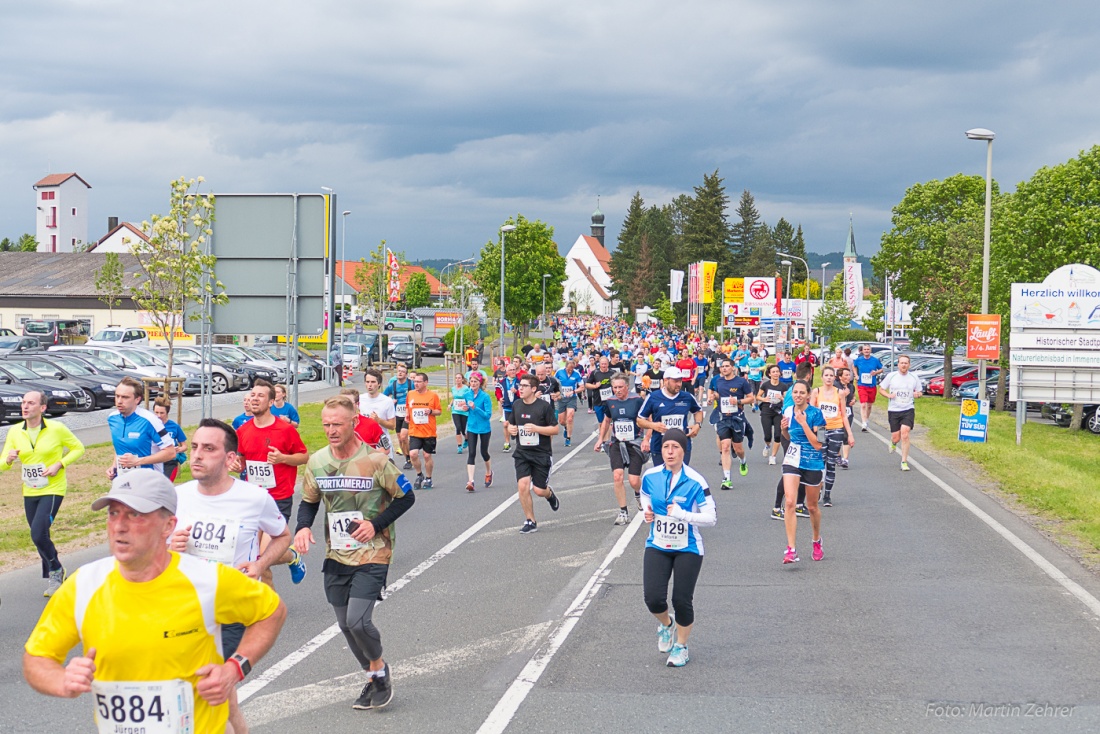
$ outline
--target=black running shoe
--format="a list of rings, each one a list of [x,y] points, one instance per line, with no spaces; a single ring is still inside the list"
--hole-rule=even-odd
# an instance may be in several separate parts
[[[558,511],[560,505],[557,497],[552,488],[548,487],[550,494],[547,500],[553,512],[554,511]]]
[[[825,492],[823,498],[822,505],[825,507],[832,507],[833,505],[831,499],[831,492]]]
[[[410,470],[414,467],[413,466],[410,460],[406,459],[406,460],[403,466],[403,470]]]
[[[530,533],[537,532],[537,523],[533,521],[529,520],[525,520],[519,531],[522,534],[526,534]]]
[[[389,704],[393,697],[393,687],[388,662],[383,669],[384,675],[377,676],[373,679],[374,687],[371,696],[372,709],[380,709]]]
[[[353,709],[358,710],[370,710],[373,706],[372,699],[372,695],[374,691],[374,680],[373,676],[364,687],[360,695],[353,704]]]

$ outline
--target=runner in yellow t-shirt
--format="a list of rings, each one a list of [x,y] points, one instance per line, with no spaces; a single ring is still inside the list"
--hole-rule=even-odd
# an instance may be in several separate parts
[[[176,490],[162,472],[134,471],[115,479],[109,494],[94,501],[92,510],[108,508],[108,543],[112,556],[86,565],[73,573],[52,597],[25,646],[23,670],[28,683],[39,693],[68,699],[92,692],[94,717],[121,730],[135,730],[158,723],[163,731],[183,732],[182,722],[190,721],[190,732],[225,732],[230,691],[272,646],[285,620],[286,608],[272,589],[230,567],[170,551],[166,543],[176,524]],[[234,655],[226,662],[220,648],[220,625],[240,622],[248,627]],[[64,663],[69,650],[81,643],[83,653]]]

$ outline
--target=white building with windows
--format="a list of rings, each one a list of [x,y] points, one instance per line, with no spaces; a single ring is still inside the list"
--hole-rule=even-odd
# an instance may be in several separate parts
[[[102,253],[110,252],[131,254],[133,246],[137,245],[140,241],[148,242],[148,237],[142,232],[138,226],[128,222],[117,223],[117,221],[109,221],[109,232],[87,250]]]
[[[36,237],[39,252],[66,253],[83,248],[88,242],[88,191],[91,186],[76,173],[61,173],[48,175],[33,185],[36,199]]]
[[[611,256],[604,244],[604,215],[597,208],[592,217],[592,235],[580,235],[566,255],[564,292],[566,304],[563,310],[573,313],[590,313],[600,316],[613,316],[617,305],[611,295],[612,287],[610,273]]]

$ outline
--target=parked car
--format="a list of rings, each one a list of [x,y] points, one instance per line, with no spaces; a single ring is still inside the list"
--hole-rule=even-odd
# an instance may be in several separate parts
[[[1099,406],[1095,404],[1085,404],[1083,410],[1083,424],[1092,434],[1100,434],[1100,414],[1098,411]],[[1065,427],[1069,427],[1072,420],[1072,405],[1065,405],[1057,404],[1051,407],[1050,416],[1058,426]]]
[[[388,331],[396,328],[405,329],[410,329],[414,331],[421,331],[423,327],[422,320],[410,311],[391,311],[385,313],[384,329]]]
[[[76,359],[64,357],[47,352],[41,355],[29,353],[4,357],[3,361],[22,365],[40,377],[59,380],[80,388],[92,396],[92,404],[89,409],[114,407],[114,389],[119,381],[97,373],[89,366]]]
[[[343,365],[357,371],[363,371],[367,369],[371,363],[367,350],[362,344],[346,343],[341,345],[341,352]]]
[[[4,327],[0,327],[0,336],[20,336],[15,331],[9,328]]]
[[[420,345],[411,341],[398,343],[393,349],[390,355],[391,360],[396,363],[402,363],[412,369],[419,369],[422,364],[422,353]]]
[[[21,409],[22,397],[23,393],[14,387],[0,383],[0,421],[7,422],[11,422],[21,420],[22,416]]]
[[[425,336],[420,344],[422,356],[434,356],[443,357],[446,352],[447,346],[444,339],[438,336]]]
[[[91,397],[81,388],[68,385],[59,380],[41,377],[22,365],[3,360],[0,364],[0,382],[25,392],[31,390],[41,390],[47,398],[47,413],[52,416],[62,415],[71,410],[90,410],[94,408]]]
[[[42,351],[43,349],[40,342],[35,337],[17,336],[0,336],[0,354],[18,353],[28,351]]]
[[[261,352],[259,356],[255,356],[252,351],[238,345],[214,345],[213,350],[233,360],[249,374],[252,384],[258,379],[263,379],[273,383],[279,383],[285,381],[285,364]]]
[[[60,344],[79,344],[87,340],[88,335],[86,322],[78,320],[42,319],[24,321],[23,328],[23,335],[36,338],[43,347],[48,347]]]
[[[247,372],[224,356],[220,355],[212,350],[211,355],[212,362],[209,366],[211,379],[211,392],[219,394],[229,391],[236,391],[250,388],[251,381]],[[202,352],[200,348],[178,346],[173,349],[172,357],[174,364],[183,364],[191,366],[201,371],[203,370]],[[168,357],[167,348],[155,349],[167,363]]]
[[[115,347],[81,345],[77,347],[52,347],[50,351],[85,353],[98,356],[118,369],[140,374],[143,377],[164,378],[168,372],[165,362],[158,357],[145,352],[140,348],[126,349]],[[182,363],[173,371],[173,375],[184,378],[183,391],[185,395],[199,394],[202,388],[201,373]]]
[[[250,347],[238,347],[238,349],[250,357],[255,360],[267,360],[278,367],[279,370],[285,377],[287,373],[285,352],[283,357],[277,360],[272,358],[267,354],[257,349]],[[297,366],[297,380],[301,382],[312,380],[315,372],[312,358],[304,358],[299,347],[299,356]],[[289,381],[289,377],[282,381]]]
[[[148,333],[143,329],[135,328],[109,327],[98,332],[87,340],[86,344],[98,346],[149,346],[149,341]]]
[[[953,368],[951,379],[951,391],[957,390],[963,383],[973,379],[977,379],[978,373],[978,366],[968,364]],[[929,379],[925,393],[932,395],[944,396],[945,384],[944,375]],[[986,367],[986,381],[997,380],[999,376],[999,367]]]
[[[125,369],[120,369],[98,356],[90,353],[73,351],[58,352],[53,349],[46,352],[45,356],[50,357],[56,356],[63,359],[77,362],[91,370],[106,382],[116,386],[123,377],[130,377],[140,380],[143,374]],[[38,355],[31,354],[26,356],[33,357]]]
[[[246,351],[251,354],[260,355],[278,365],[285,373],[285,366],[288,352],[285,345],[266,344],[252,347]],[[298,356],[300,365],[304,364],[308,366],[311,375],[306,379],[315,380],[320,380],[324,378],[326,363],[303,347],[299,347]]]
[[[399,344],[410,343],[414,343],[413,334],[391,334],[389,337],[387,349],[387,354],[392,356],[395,349]]]

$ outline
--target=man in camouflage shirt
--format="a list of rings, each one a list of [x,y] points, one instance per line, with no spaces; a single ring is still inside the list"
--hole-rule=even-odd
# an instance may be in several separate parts
[[[350,649],[367,675],[367,683],[352,708],[362,710],[385,707],[393,694],[389,665],[383,660],[380,633],[371,618],[375,604],[381,601],[395,542],[394,522],[415,503],[412,486],[385,454],[371,449],[354,432],[359,410],[347,396],[338,396],[326,400],[321,413],[322,423],[329,445],[312,455],[307,461],[294,545],[300,553],[306,553],[315,541],[311,528],[323,499],[326,512],[326,552],[323,568],[325,591]]]

